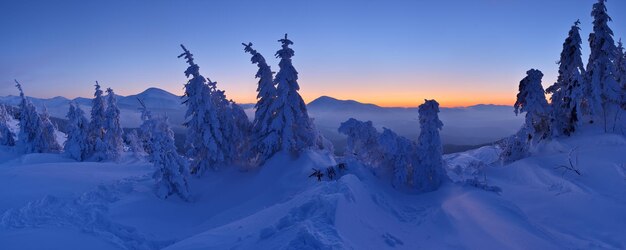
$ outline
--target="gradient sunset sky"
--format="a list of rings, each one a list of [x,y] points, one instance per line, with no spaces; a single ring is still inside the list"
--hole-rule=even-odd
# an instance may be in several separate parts
[[[178,44],[183,43],[193,52],[203,75],[217,82],[229,97],[241,103],[255,102],[257,79],[253,78],[257,69],[243,49],[241,42],[252,42],[271,64],[274,71],[278,71],[278,61],[273,55],[281,46],[277,41],[287,32],[294,43],[295,56],[292,61],[299,72],[300,93],[307,102],[324,95],[387,106],[418,106],[425,98],[436,99],[444,106],[463,106],[484,103],[512,105],[519,82],[530,68],[541,69],[545,75],[543,84],[547,87],[555,81],[562,44],[572,23],[580,18],[583,38],[583,62],[587,62],[588,46],[587,39],[592,27],[590,13],[594,0],[548,0],[360,1],[195,1],[5,1],[0,2],[0,96],[17,94],[12,79],[20,79],[27,95],[38,97],[64,96],[69,98],[92,96],[94,80],[122,95],[136,94],[150,87],[158,87],[179,95],[186,80],[183,73],[186,68],[184,60],[175,58],[182,52]],[[626,35],[626,1],[610,0],[608,5],[616,40]]]

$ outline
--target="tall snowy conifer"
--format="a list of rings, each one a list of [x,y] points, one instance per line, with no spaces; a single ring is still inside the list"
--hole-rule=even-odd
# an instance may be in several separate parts
[[[201,174],[207,170],[216,168],[225,161],[224,148],[227,146],[221,130],[221,125],[218,116],[218,110],[210,87],[206,84],[207,80],[199,72],[199,66],[194,63],[193,55],[182,45],[181,46],[184,51],[178,58],[184,57],[189,65],[185,73],[186,77],[193,76],[185,85],[185,90],[183,103],[187,106],[185,127],[187,127],[187,136],[186,140],[187,152],[187,156],[191,158],[191,170],[193,174]]]
[[[104,128],[105,132],[104,137],[104,142],[106,146],[106,158],[109,160],[118,160],[123,150],[123,141],[122,137],[123,131],[120,124],[120,111],[117,105],[116,97],[114,91],[109,87],[106,92],[107,92],[107,107],[105,111],[105,124]]]
[[[557,80],[553,85],[546,89],[546,93],[551,93],[552,117],[552,131],[554,135],[569,135],[573,133],[578,125],[583,111],[583,103],[584,93],[583,89],[584,85],[584,76],[585,72],[581,55],[581,47],[582,41],[579,32],[580,28],[577,26],[581,23],[577,20],[570,30],[569,34],[564,43],[559,62],[559,75]]]
[[[106,106],[105,100],[103,96],[103,92],[100,88],[100,84],[96,81],[95,87],[94,98],[92,101],[91,118],[89,126],[88,134],[89,150],[89,157],[94,160],[99,161],[106,159],[106,153],[107,147],[104,141],[105,128],[106,118],[105,112]]]
[[[69,110],[66,116],[68,118],[67,133],[67,138],[64,144],[64,150],[65,154],[74,159],[81,161],[85,160],[88,156],[89,150],[88,146],[87,135],[89,123],[85,116],[83,111],[76,103],[76,105],[72,102],[70,102]]]
[[[606,132],[614,125],[615,120],[621,100],[621,90],[616,78],[617,71],[615,65],[617,50],[613,37],[613,31],[609,28],[608,23],[611,19],[607,13],[606,0],[599,0],[593,6],[591,14],[594,18],[593,25],[593,33],[589,35],[590,51],[590,55],[587,67],[587,94],[592,112],[593,117],[593,121],[602,121]]]
[[[325,147],[323,139],[317,132],[311,119],[309,118],[306,106],[298,92],[299,88],[298,81],[298,73],[292,64],[291,58],[294,56],[294,51],[288,46],[294,43],[287,38],[287,33],[284,38],[279,40],[283,47],[275,53],[276,57],[281,59],[279,64],[280,69],[274,80],[277,85],[277,97],[274,103],[276,113],[276,117],[272,120],[271,129],[277,131],[280,137],[280,141],[281,149],[296,154],[308,148],[318,148],[322,149]]]
[[[439,105],[435,100],[425,100],[425,103],[419,106],[419,114],[420,132],[418,140],[419,158],[419,166],[413,166],[413,185],[415,190],[422,192],[434,191],[439,188],[445,176],[445,171],[443,167],[443,160],[442,156],[443,152],[439,131],[443,128],[443,123],[438,119]]]
[[[258,66],[258,70],[255,77],[259,79],[257,90],[257,102],[255,106],[255,115],[253,123],[253,132],[252,145],[253,149],[256,153],[255,157],[258,164],[262,164],[280,149],[280,143],[278,131],[271,128],[272,122],[277,113],[273,104],[277,96],[277,92],[273,78],[273,74],[270,67],[266,62],[262,55],[251,47],[253,43],[241,43],[245,46],[244,50],[252,55],[251,62]]]
[[[9,146],[15,146],[15,135],[13,131],[11,129],[8,123],[12,120],[4,105],[0,104],[0,145]]]

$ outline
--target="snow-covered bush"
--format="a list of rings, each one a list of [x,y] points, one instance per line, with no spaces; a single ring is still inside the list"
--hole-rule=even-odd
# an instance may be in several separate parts
[[[88,156],[89,150],[88,144],[87,137],[89,122],[86,118],[84,113],[82,109],[77,105],[70,101],[69,110],[66,116],[68,119],[67,134],[67,138],[64,144],[64,150],[65,154],[74,159],[81,161],[85,160]]]
[[[552,133],[557,136],[560,135],[571,135],[579,125],[579,121],[584,110],[583,106],[584,90],[584,74],[585,72],[582,60],[581,49],[582,41],[579,32],[580,28],[578,26],[580,22],[578,20],[571,28],[569,35],[563,44],[563,48],[559,62],[559,75],[556,83],[546,89],[546,93],[551,93],[552,119]]]
[[[381,149],[382,153],[383,164],[391,169],[393,173],[393,183],[396,188],[405,188],[411,186],[411,176],[415,175],[414,171],[419,164],[419,157],[417,147],[415,143],[406,138],[399,136],[389,129],[384,128],[383,132],[379,137],[379,148]]]
[[[345,152],[345,155],[354,157],[358,159],[363,163],[370,166],[377,167],[381,165],[383,158],[382,152],[379,143],[380,134],[376,130],[371,121],[364,122],[351,118],[340,125],[338,132],[347,136],[347,144]]]

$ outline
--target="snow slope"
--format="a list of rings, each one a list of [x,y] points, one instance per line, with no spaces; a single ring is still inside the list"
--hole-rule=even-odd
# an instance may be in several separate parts
[[[626,140],[622,135],[590,134],[552,141],[531,157],[503,166],[497,160],[499,149],[490,146],[466,152],[445,156],[451,180],[437,191],[424,194],[410,194],[399,192],[392,187],[386,174],[373,171],[351,160],[347,160],[348,168],[337,180],[320,182],[308,177],[312,168],[322,168],[337,163],[329,155],[319,152],[309,152],[297,158],[282,154],[272,158],[264,168],[245,171],[229,168],[190,179],[194,202],[186,203],[175,197],[161,201],[152,194],[151,166],[128,157],[119,163],[87,163],[75,162],[57,155],[35,154],[20,156],[11,155],[6,147],[0,150],[0,175],[0,242],[4,249],[73,249],[87,246],[91,249],[440,249],[620,249],[626,247],[623,231],[626,226],[626,169]],[[488,185],[500,187],[501,193],[489,191],[462,182],[475,177],[486,178]],[[578,159],[575,163],[582,175],[556,168],[560,165],[568,165],[569,154]]]

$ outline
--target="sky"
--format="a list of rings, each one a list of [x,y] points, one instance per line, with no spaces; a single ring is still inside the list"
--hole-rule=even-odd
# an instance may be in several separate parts
[[[594,0],[516,0],[382,1],[331,0],[309,1],[298,0],[262,1],[164,1],[158,0],[64,1],[1,0],[0,8],[0,96],[18,94],[12,79],[20,80],[27,95],[37,97],[91,97],[96,79],[104,86],[113,88],[120,95],[136,94],[150,87],[156,87],[180,95],[187,80],[183,72],[187,66],[178,56],[182,51],[178,44],[183,44],[193,53],[203,75],[218,83],[218,87],[225,90],[228,97],[240,103],[255,103],[257,79],[253,78],[257,69],[243,49],[242,42],[252,42],[272,66],[273,71],[278,71],[278,60],[273,55],[281,46],[277,41],[287,32],[294,43],[293,63],[299,74],[300,93],[307,103],[322,95],[388,106],[417,106],[425,99],[436,99],[444,106],[467,106],[477,104],[513,104],[519,82],[530,68],[541,69],[545,75],[543,84],[546,88],[556,80],[559,57],[564,39],[574,21],[581,19],[584,63],[588,54],[587,38],[592,29],[590,13]],[[626,35],[626,1],[612,0],[607,3],[616,40]]]

